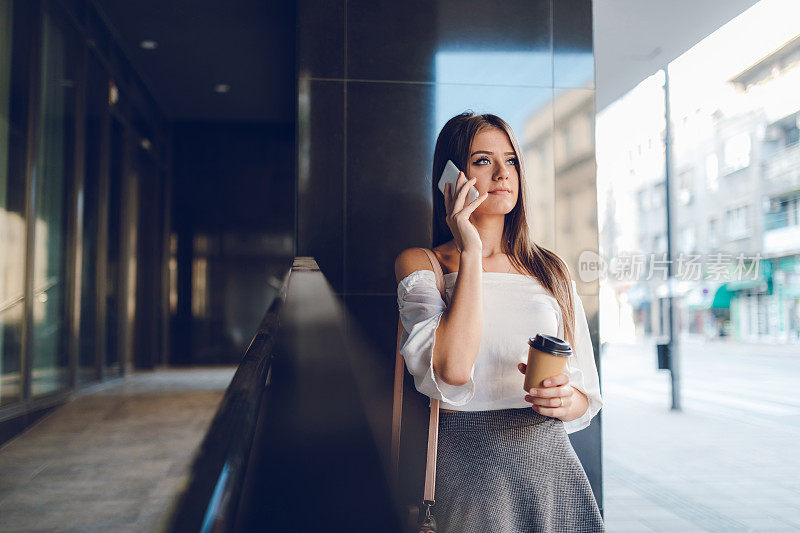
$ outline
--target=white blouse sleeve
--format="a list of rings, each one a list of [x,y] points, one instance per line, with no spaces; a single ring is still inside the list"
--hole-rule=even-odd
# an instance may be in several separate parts
[[[575,345],[573,349],[573,356],[568,359],[566,372],[569,377],[569,384],[586,395],[589,403],[587,410],[580,418],[564,423],[565,430],[569,434],[588,427],[592,418],[599,412],[603,404],[600,392],[599,377],[595,362],[593,349],[587,320],[581,299],[577,293],[575,281],[571,280],[572,291],[575,313]],[[559,319],[559,337],[564,338],[563,320]]]
[[[399,353],[403,356],[407,368],[414,378],[415,386],[420,393],[455,406],[461,406],[471,400],[475,393],[474,372],[474,364],[469,382],[458,386],[447,384],[434,372],[432,358],[436,331],[446,306],[438,289],[434,272],[430,270],[419,270],[411,273],[398,283],[397,296],[400,317],[403,327],[401,334]]]

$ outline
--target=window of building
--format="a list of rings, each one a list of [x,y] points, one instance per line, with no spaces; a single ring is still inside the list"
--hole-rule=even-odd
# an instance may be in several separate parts
[[[0,406],[21,400],[22,392],[21,365],[25,271],[25,188],[24,155],[25,136],[17,119],[23,115],[13,104],[11,79],[12,73],[12,10],[13,2],[0,0]]]
[[[773,198],[769,203],[769,210],[764,214],[765,220],[765,229],[770,230],[796,226],[800,225],[800,193],[785,197]]]
[[[800,225],[800,196],[797,195],[792,198],[788,199],[786,204],[787,216],[787,226],[796,226]]]
[[[750,157],[751,141],[749,133],[745,132],[733,136],[725,141],[724,148],[724,173],[728,174],[749,166],[750,162]]]
[[[34,280],[33,307],[33,366],[32,395],[42,395],[68,387],[68,362],[66,346],[66,300],[68,208],[68,197],[73,179],[76,117],[76,81],[80,48],[78,37],[72,29],[47,13],[43,20],[40,101],[40,122],[37,160],[35,242],[33,273]]]
[[[749,206],[745,205],[736,208],[728,209],[725,214],[726,222],[726,235],[730,240],[746,237],[750,234],[749,213]]]

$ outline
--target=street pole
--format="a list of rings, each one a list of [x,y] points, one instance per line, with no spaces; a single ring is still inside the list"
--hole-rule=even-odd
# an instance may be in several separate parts
[[[669,335],[667,349],[671,379],[672,401],[671,409],[681,411],[679,348],[678,335],[679,325],[677,319],[677,310],[674,304],[675,282],[673,275],[673,258],[671,208],[671,201],[672,197],[670,184],[672,151],[670,99],[669,94],[669,76],[668,65],[664,65],[665,127],[664,143],[665,151],[665,164],[666,224],[668,296],[668,331]]]

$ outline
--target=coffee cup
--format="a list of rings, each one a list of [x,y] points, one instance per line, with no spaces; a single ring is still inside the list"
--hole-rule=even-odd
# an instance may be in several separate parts
[[[562,372],[566,366],[567,359],[572,356],[572,349],[567,342],[557,337],[549,335],[538,334],[534,337],[529,339],[529,351],[524,384],[524,388],[526,392],[533,388],[543,388],[543,380],[555,376]]]

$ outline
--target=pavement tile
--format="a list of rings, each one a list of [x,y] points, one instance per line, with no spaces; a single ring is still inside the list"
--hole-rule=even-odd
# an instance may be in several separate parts
[[[781,519],[769,517],[763,517],[761,518],[749,518],[741,520],[747,525],[757,531],[767,531],[771,532],[786,531],[786,532],[791,531],[795,532],[798,530],[796,525]]]
[[[670,410],[670,373],[655,369],[655,342],[645,341],[632,345],[604,345],[601,357],[601,388],[604,398],[603,417],[604,505],[609,518],[605,523],[611,532],[617,522],[629,525],[630,515],[616,510],[631,512],[654,529],[683,531],[697,528],[727,532],[753,528],[794,527],[793,517],[800,502],[800,464],[788,460],[787,451],[796,449],[800,431],[800,416],[789,419],[749,410],[736,398],[763,396],[763,380],[769,380],[775,390],[797,390],[800,386],[800,357],[789,357],[791,350],[775,355],[766,351],[755,353],[727,343],[689,344],[681,358],[683,412]],[[800,413],[800,400],[785,396],[780,397],[781,404]],[[743,380],[737,376],[757,375],[759,379]],[[639,503],[630,491],[643,497]]]
[[[655,530],[645,523],[638,520],[619,520],[612,523],[606,522],[607,526],[606,529],[608,533],[647,533],[655,531]]]
[[[677,518],[672,519],[664,518],[642,518],[641,522],[646,525],[654,531],[662,533],[688,533],[699,532],[706,533],[708,530],[692,523],[688,521]]]
[[[0,448],[0,529],[3,533],[14,531],[158,531],[175,497],[183,487],[191,460],[204,435],[235,369],[230,367],[213,371],[189,369],[159,371],[131,376],[124,385],[81,396],[61,407],[8,443]],[[193,384],[199,376],[198,390],[193,390]]]

